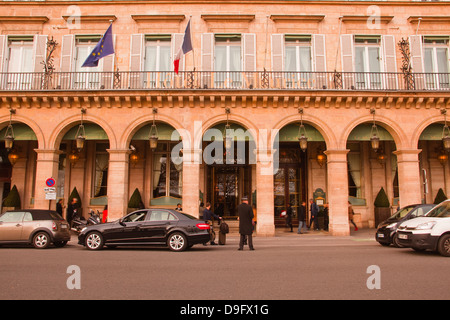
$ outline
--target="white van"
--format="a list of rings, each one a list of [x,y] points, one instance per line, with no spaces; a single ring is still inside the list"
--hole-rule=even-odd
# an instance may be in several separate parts
[[[410,247],[417,251],[432,250],[437,251],[444,256],[450,257],[450,200],[446,200],[435,207],[424,216],[403,222],[398,228],[398,242],[405,247]]]

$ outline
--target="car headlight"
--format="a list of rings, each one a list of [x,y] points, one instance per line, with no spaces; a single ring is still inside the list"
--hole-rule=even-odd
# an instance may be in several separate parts
[[[81,232],[84,232],[87,228],[88,227],[83,227],[85,228],[82,228]]]
[[[430,222],[419,224],[416,228],[416,230],[427,230],[432,229],[435,225],[437,223],[432,221]]]
[[[389,229],[396,227],[397,226],[397,222],[393,222],[395,223],[392,223],[387,226],[385,227]]]

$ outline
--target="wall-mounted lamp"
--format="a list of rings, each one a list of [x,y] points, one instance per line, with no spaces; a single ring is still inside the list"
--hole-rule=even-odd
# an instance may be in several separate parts
[[[149,140],[150,148],[153,152],[157,147],[158,141],[158,133],[157,128],[155,122],[155,118],[158,111],[156,108],[154,108],[152,109],[153,117],[153,123],[150,129],[149,136]]]
[[[81,123],[79,126],[75,137],[76,141],[76,147],[79,153],[84,147],[84,145],[86,138],[85,129],[83,123],[83,115],[86,114],[86,109],[82,108],[81,111]]]
[[[231,149],[232,147],[233,139],[231,135],[231,127],[229,124],[229,116],[230,112],[231,112],[229,108],[227,108],[226,107],[225,112],[227,116],[227,121],[225,127],[223,136],[225,149],[227,151]]]
[[[18,154],[16,149],[12,149],[8,154],[8,158],[11,165],[14,166],[17,161],[19,158],[19,154]]]
[[[299,108],[298,111],[300,115],[300,124],[297,139],[298,137],[300,147],[303,152],[305,152],[307,148],[307,143],[308,139],[306,135],[306,130],[304,125],[303,124],[303,108]]]
[[[373,116],[373,123],[371,131],[371,139],[370,137],[371,145],[372,149],[376,152],[377,152],[380,146],[380,141],[378,129],[375,123],[375,109],[372,108],[370,111]]]
[[[7,150],[8,151],[12,149],[13,147],[14,141],[14,137],[15,139],[12,123],[12,115],[16,113],[15,109],[10,108],[10,118],[9,123],[5,132],[5,138],[4,136],[5,142],[5,147]]]
[[[448,125],[447,124],[446,117],[447,111],[446,109],[442,109],[441,112],[444,116],[444,125],[442,137],[443,146],[445,150],[447,153],[450,152],[450,129]]]
[[[320,147],[317,149],[317,153],[316,160],[320,167],[322,168],[323,166],[326,162],[326,156],[323,152],[321,148]]]

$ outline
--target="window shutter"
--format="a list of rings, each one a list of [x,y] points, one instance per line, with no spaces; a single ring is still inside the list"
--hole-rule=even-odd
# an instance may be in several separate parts
[[[315,87],[320,89],[324,88],[325,90],[327,87],[326,60],[325,39],[325,35],[320,34],[312,35],[312,48],[313,70],[315,73]]]
[[[425,84],[423,72],[424,72],[423,55],[423,49],[422,36],[418,35],[414,35],[409,37],[410,51],[410,56],[411,54],[410,60],[413,74],[415,73],[414,77],[415,81],[415,89],[420,90],[425,88]]]
[[[101,88],[104,89],[112,89],[113,87],[114,71],[115,57],[115,53],[114,53],[103,58],[103,68],[102,70],[103,72],[101,76]],[[116,36],[117,35],[113,35],[113,46],[115,52]]]
[[[353,34],[345,34],[341,36],[341,49],[342,69],[343,73],[344,71],[343,78],[343,85],[345,89],[350,89],[354,88],[355,84],[354,77],[354,51]]]
[[[395,37],[391,35],[382,35],[382,40],[384,64],[384,72],[387,73],[384,81],[386,81],[385,86],[388,89],[398,89],[397,77],[396,75],[397,71],[396,56],[396,50]]]
[[[273,34],[272,37],[271,45],[271,49],[272,55],[271,54],[272,62],[272,71],[283,71],[284,69],[284,34]]]
[[[71,74],[73,66],[74,58],[73,54],[75,45],[75,35],[64,35],[62,40],[61,59],[61,65],[60,69],[62,73],[60,81],[61,81],[60,85],[62,89],[67,89],[71,87],[72,83],[72,78]]]
[[[243,68],[244,73],[243,74],[243,83],[244,87],[249,88],[255,88],[255,74],[252,72],[256,71],[256,35],[248,33],[249,34],[242,34],[242,40],[243,45],[242,46]],[[248,71],[249,73],[244,72]]]
[[[38,34],[34,36],[33,43],[33,73],[41,73],[45,71],[44,66],[46,58],[47,46],[47,35],[38,35]],[[32,89],[40,89],[42,84],[42,80],[41,75],[33,74],[32,79]]]
[[[203,33],[201,39],[201,69],[202,73],[201,86],[203,88],[212,88],[212,72],[214,68],[214,33]]]
[[[144,43],[144,34],[132,34],[130,41],[130,80],[129,78],[131,88],[141,88],[143,83],[143,75],[142,71]]]
[[[0,35],[0,75],[1,73],[0,79],[0,89],[2,89],[6,84],[6,78],[2,73],[6,71],[7,67],[6,68],[7,64],[6,58],[7,56],[6,52],[7,48],[7,36],[5,35]]]

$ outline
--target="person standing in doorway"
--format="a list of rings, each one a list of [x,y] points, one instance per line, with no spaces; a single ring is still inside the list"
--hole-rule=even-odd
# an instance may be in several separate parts
[[[237,210],[239,218],[239,229],[240,237],[239,250],[243,250],[244,242],[246,238],[250,250],[254,250],[252,238],[253,226],[253,220],[254,216],[252,207],[248,203],[248,199],[245,195],[242,199],[242,203],[237,207]]]
[[[287,204],[286,217],[286,226],[289,227],[290,227],[290,232],[293,232],[292,218],[293,216],[293,210],[290,203]]]
[[[64,208],[63,199],[59,199],[56,205],[56,210],[58,214],[62,217],[63,217],[63,210]]]
[[[317,205],[313,200],[314,199],[310,199],[310,210],[311,214],[310,223],[310,229],[312,229],[312,226],[314,222],[314,228],[315,230],[319,230],[318,217],[319,209]]]
[[[70,204],[68,205],[66,215],[66,219],[70,226],[74,217],[76,216],[79,208],[78,199],[76,198],[72,198],[72,200]]]
[[[302,234],[301,230],[304,226],[306,231],[306,202],[304,201],[302,201],[302,203],[299,209],[298,215],[299,225],[297,233],[300,234]]]

